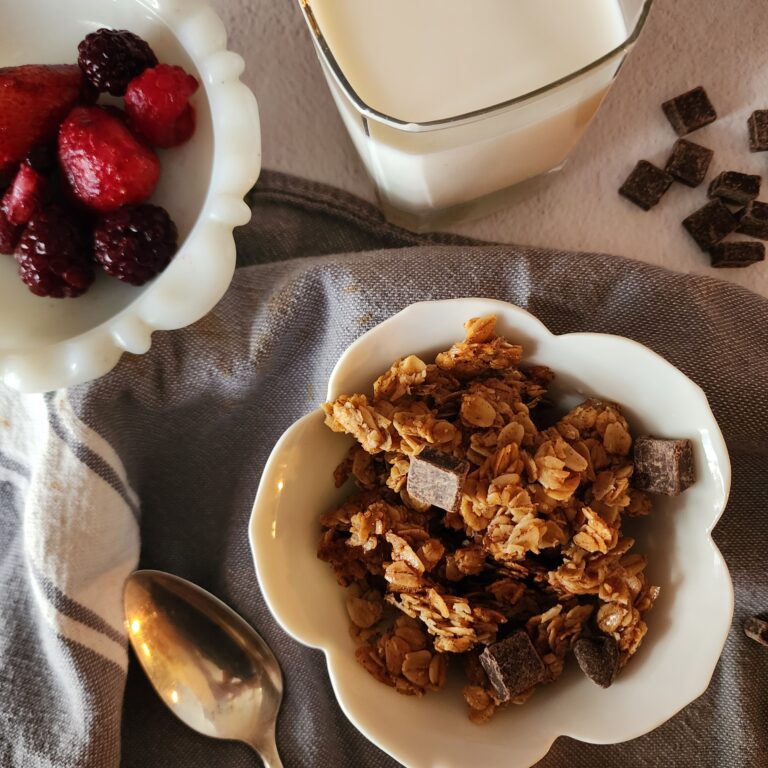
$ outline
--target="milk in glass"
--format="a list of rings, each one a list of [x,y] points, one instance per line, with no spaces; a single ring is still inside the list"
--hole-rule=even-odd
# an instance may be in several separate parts
[[[621,61],[607,56],[628,40],[627,4],[616,0],[305,0],[305,9],[333,94],[350,135],[376,184],[384,207],[419,217],[484,198],[560,166],[594,114]],[[605,56],[607,66],[591,66]],[[628,3],[637,11],[642,2]]]

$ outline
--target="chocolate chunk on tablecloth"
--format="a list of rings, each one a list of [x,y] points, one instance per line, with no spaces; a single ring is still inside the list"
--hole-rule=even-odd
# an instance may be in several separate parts
[[[713,150],[682,138],[677,140],[673,146],[672,152],[665,166],[665,170],[676,180],[690,187],[697,187],[704,179],[714,154]]]
[[[763,240],[768,240],[768,203],[754,200],[748,203],[738,216],[739,222],[736,232]]]
[[[716,268],[745,267],[765,260],[765,244],[757,241],[726,241],[716,245],[710,250],[711,266]]]
[[[712,180],[708,189],[708,197],[713,198],[719,198],[727,202],[739,205],[746,204],[759,196],[761,184],[761,176],[754,174],[747,174],[735,171],[724,171]]]
[[[411,457],[407,478],[407,490],[410,495],[419,501],[438,507],[447,511],[457,511],[460,502],[463,484],[469,470],[469,463],[465,461],[427,446],[417,455]]]
[[[682,136],[713,122],[718,116],[704,88],[700,86],[662,103],[662,109],[678,135]]]
[[[573,645],[574,655],[582,671],[594,682],[603,688],[607,688],[614,682],[619,670],[619,650],[617,641],[614,637],[606,635],[600,635],[591,637],[583,636],[578,638]]]
[[[656,205],[669,188],[674,180],[670,174],[645,160],[640,160],[619,189],[619,194],[628,199],[643,209],[648,210]]]
[[[708,251],[726,236],[736,229],[738,225],[738,219],[720,199],[714,199],[684,219],[682,224],[703,251]]]
[[[638,436],[634,444],[634,453],[635,469],[632,480],[635,487],[644,490],[671,496],[678,495],[695,482],[695,472],[692,443],[686,439],[669,439],[646,436]]]
[[[525,629],[519,629],[504,639],[486,647],[479,657],[480,661],[499,700],[505,702],[525,691],[543,680],[545,675],[545,666],[535,649]]]
[[[748,120],[749,148],[753,152],[764,151],[768,151],[768,110],[755,110],[750,116]]]

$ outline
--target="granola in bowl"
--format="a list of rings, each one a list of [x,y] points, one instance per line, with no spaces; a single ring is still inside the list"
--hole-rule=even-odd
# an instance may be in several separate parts
[[[607,687],[640,647],[647,628],[644,618],[660,591],[646,579],[647,557],[633,550],[634,540],[622,534],[622,518],[648,515],[651,496],[631,484],[634,468],[633,439],[619,404],[588,400],[553,422],[546,392],[555,374],[545,366],[521,366],[523,348],[495,334],[496,317],[489,315],[466,322],[466,337],[429,363],[412,354],[397,361],[373,383],[373,395],[345,394],[324,405],[327,426],[357,440],[334,474],[337,488],[351,478],[358,489],[339,506],[322,515],[318,556],[331,566],[339,583],[347,590],[346,603],[358,661],[378,680],[402,693],[419,696],[444,686],[449,666],[460,668],[466,677],[464,696],[472,722],[486,722],[499,707],[524,703],[539,686],[557,681],[571,655],[595,682]]]
[[[255,571],[264,601],[281,628],[298,642],[322,652],[333,692],[344,715],[366,737],[402,765],[417,768],[464,768],[468,765],[526,768],[540,761],[560,736],[592,744],[615,744],[647,734],[705,692],[733,622],[733,590],[727,566],[711,535],[727,503],[731,468],[724,439],[703,391],[666,359],[632,339],[600,333],[553,333],[534,314],[506,302],[477,297],[419,302],[409,305],[359,336],[351,327],[337,343],[346,346],[329,373],[325,401],[332,404],[356,393],[367,398],[338,411],[343,420],[382,450],[348,452],[357,438],[328,429],[323,408],[313,408],[287,428],[273,448],[261,476],[248,531]],[[532,423],[541,434],[587,398],[621,405],[622,416],[631,426],[632,447],[621,462],[634,465],[627,489],[631,498],[652,494],[652,515],[623,514],[619,537],[637,539],[630,552],[584,553],[565,582],[608,577],[600,570],[638,552],[649,556],[644,579],[662,588],[651,610],[640,617],[649,626],[640,649],[620,671],[618,640],[597,627],[597,612],[606,601],[593,591],[575,595],[573,606],[593,606],[578,636],[565,634],[578,615],[545,613],[561,599],[538,607],[534,595],[555,595],[546,576],[564,562],[562,544],[503,563],[504,580],[496,596],[482,588],[496,580],[491,557],[482,554],[484,534],[439,525],[459,498],[458,517],[468,475],[482,465],[428,440],[417,453],[402,448],[420,440],[418,430],[394,429],[394,415],[423,399],[435,422],[420,427],[439,440],[446,421],[464,435],[492,431],[496,426],[471,428],[461,423],[461,393],[432,406],[424,393],[438,351],[451,349],[467,318],[497,316],[493,333],[523,347],[521,361],[486,377],[531,381],[533,371],[556,370],[556,378],[538,384],[546,392],[534,406],[534,395],[521,393]],[[388,531],[404,540],[426,568],[416,579],[431,579],[450,612],[462,613],[459,599],[489,612],[523,594],[489,644],[484,640],[465,653],[438,652],[429,625],[386,602],[387,595],[405,604],[418,591],[394,593],[383,574],[394,548],[385,538]],[[362,491],[409,516],[422,510],[403,501],[403,488],[414,501],[424,477],[431,478],[430,494],[443,505],[424,513],[423,529],[444,546],[443,563],[429,569],[421,558],[431,550],[393,525],[351,505],[323,530],[319,520]],[[404,367],[422,393],[390,394],[378,398],[394,405],[391,415],[377,404],[372,385],[396,361],[410,358]],[[563,671],[554,686],[534,681],[544,665],[537,643],[554,644],[553,659],[566,646]],[[480,728],[468,717],[463,685],[479,720],[518,698],[522,684],[538,689],[525,705],[491,718]],[[332,528],[326,550],[348,574],[350,588],[340,588],[332,568],[317,557],[318,538]],[[474,570],[479,559],[486,569],[451,581],[443,574]],[[357,617],[353,634],[367,668],[356,659],[349,610]],[[614,618],[635,616],[617,598]],[[353,515],[361,543],[349,547]],[[536,461],[524,435],[514,442]],[[470,378],[445,370],[466,390]],[[479,618],[473,614],[475,635],[486,633]],[[477,455],[496,452],[475,440]],[[385,482],[406,477],[397,492]],[[605,441],[597,429],[582,440]],[[572,496],[584,501],[587,480]],[[540,511],[534,494],[535,518],[554,516]],[[397,470],[385,457],[398,452]],[[541,630],[527,621],[541,615]],[[580,533],[568,524],[565,535]],[[399,695],[400,689],[425,695]]]

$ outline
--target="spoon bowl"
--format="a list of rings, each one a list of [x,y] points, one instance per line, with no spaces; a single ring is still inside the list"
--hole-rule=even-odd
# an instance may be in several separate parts
[[[174,714],[193,730],[210,737],[242,741],[257,750],[268,768],[281,767],[275,743],[275,726],[283,692],[282,674],[277,660],[269,647],[256,631],[228,606],[203,589],[177,576],[154,570],[135,571],[128,579],[124,589],[124,609],[129,638],[138,659],[159,696]]]

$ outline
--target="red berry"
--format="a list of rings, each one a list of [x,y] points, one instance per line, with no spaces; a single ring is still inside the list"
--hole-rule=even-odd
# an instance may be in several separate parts
[[[154,146],[165,148],[182,144],[191,137],[195,129],[195,115],[193,107],[189,103],[189,99],[198,88],[198,81],[180,67],[161,64],[153,68],[146,70],[129,84],[125,94],[125,108],[131,127],[146,138]]]
[[[157,65],[157,59],[151,48],[142,38],[126,30],[112,30],[103,28],[86,36],[78,47],[78,63],[88,80],[98,91],[108,92],[114,96],[123,95],[129,82],[147,68]]]
[[[9,221],[4,212],[0,209],[0,253],[5,254],[12,254],[17,244],[22,231],[22,227],[13,224]]]
[[[64,211],[52,207],[35,214],[28,223],[15,250],[15,258],[19,265],[20,277],[35,295],[58,298],[79,296],[89,288],[94,279],[94,266],[91,252],[86,247],[78,227]]]
[[[69,186],[77,199],[90,208],[102,213],[115,210],[123,205],[141,203],[153,193],[160,175],[160,163],[154,151],[139,141],[113,109],[104,109],[97,107],[76,107],[62,124],[59,134],[59,160]]]
[[[37,65],[26,65],[0,69],[0,176],[13,173],[18,165],[35,145],[54,139],[61,122],[73,106],[85,99],[83,74],[76,65],[47,66]]]
[[[11,186],[2,199],[2,209],[10,223],[14,225],[26,224],[34,213],[42,207],[45,200],[46,186],[44,178],[36,171],[28,165],[22,164]]]
[[[177,251],[177,228],[164,208],[145,204],[137,206],[128,206],[106,216],[94,228],[94,255],[108,274],[134,285],[141,285],[163,271]]]

